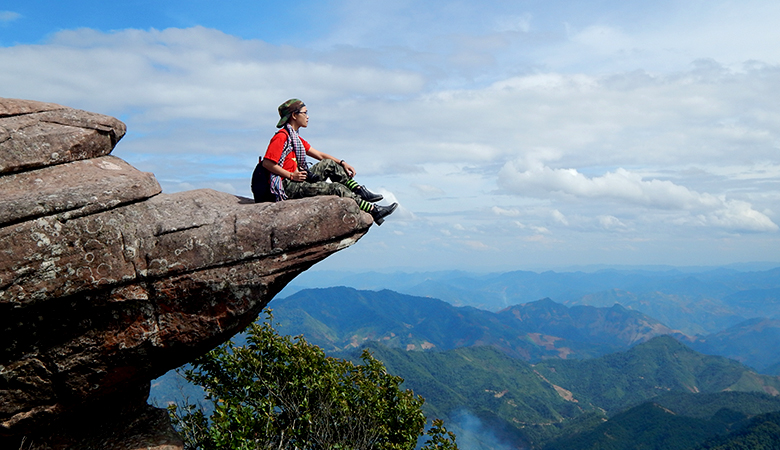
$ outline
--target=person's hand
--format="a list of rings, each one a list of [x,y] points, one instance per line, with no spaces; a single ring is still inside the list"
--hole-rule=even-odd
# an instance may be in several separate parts
[[[291,173],[291,175],[290,179],[293,181],[297,182],[301,182],[306,181],[307,177],[307,172],[296,169],[296,171]]]
[[[350,178],[353,178],[356,174],[356,170],[350,165],[342,160],[340,164],[344,169],[346,171]]]

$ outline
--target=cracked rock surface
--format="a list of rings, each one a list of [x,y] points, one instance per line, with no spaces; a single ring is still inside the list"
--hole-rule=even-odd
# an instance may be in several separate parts
[[[145,404],[151,380],[222,343],[251,323],[266,304],[295,276],[331,254],[356,242],[372,224],[371,216],[360,211],[353,200],[328,196],[270,204],[254,204],[251,200],[208,189],[163,195],[153,174],[141,172],[110,153],[126,131],[124,124],[113,118],[49,103],[0,98],[0,342],[0,448],[18,448],[22,438],[30,448],[182,448],[160,411]]]

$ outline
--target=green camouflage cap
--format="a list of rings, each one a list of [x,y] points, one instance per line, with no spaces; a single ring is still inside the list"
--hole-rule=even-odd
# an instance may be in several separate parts
[[[305,105],[301,100],[297,99],[289,99],[278,107],[278,111],[280,116],[280,120],[277,124],[277,128],[283,127],[287,122],[293,113],[300,111]]]

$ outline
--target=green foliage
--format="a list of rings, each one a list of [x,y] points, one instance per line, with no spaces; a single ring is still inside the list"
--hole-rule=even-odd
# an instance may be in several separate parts
[[[331,449],[413,449],[422,433],[426,420],[421,408],[424,400],[410,391],[401,389],[402,378],[390,375],[382,364],[367,351],[361,355],[362,365],[326,356],[322,349],[308,343],[301,337],[279,336],[271,325],[272,316],[269,311],[267,320],[261,324],[255,323],[247,330],[247,345],[239,347],[229,342],[195,361],[185,375],[188,380],[203,387],[215,410],[209,418],[194,405],[174,406],[170,407],[171,417],[190,449],[215,450],[231,449],[240,450],[272,448]],[[442,422],[434,422],[425,449],[457,449],[454,436],[446,430]]]
[[[458,448],[456,444],[456,438],[455,434],[445,428],[444,423],[441,419],[435,419],[432,424],[432,426],[427,433],[430,437],[428,441],[420,450],[457,450]]]
[[[686,448],[712,436],[728,433],[750,416],[780,410],[780,398],[763,393],[763,386],[774,387],[780,380],[755,374],[737,362],[696,353],[673,339],[662,337],[637,346],[632,350],[591,360],[549,360],[535,365],[508,357],[498,350],[488,347],[473,347],[441,352],[411,352],[372,344],[373,354],[393,372],[405,378],[405,386],[426,398],[425,412],[446,418],[463,442],[467,442],[470,431],[462,426],[457,413],[464,410],[488,425],[495,436],[506,442],[523,442],[534,448],[584,448],[597,443],[604,448],[629,448],[639,434],[647,448]],[[658,406],[652,409],[643,404],[649,400]],[[742,389],[751,392],[731,392],[723,389]],[[567,437],[580,440],[570,446]],[[596,434],[586,434],[603,425]],[[638,404],[643,408],[629,413]]]
[[[693,394],[689,393],[675,393],[667,394],[654,398],[652,401],[672,411],[676,414],[683,416],[709,419],[728,410],[739,413],[743,416],[753,416],[776,411],[780,411],[780,397],[758,392],[727,392],[721,392]]]
[[[709,420],[680,416],[657,404],[649,402],[617,415],[594,429],[574,436],[570,436],[548,444],[544,449],[557,450],[579,450],[592,449],[615,450],[633,450],[637,449],[650,450],[662,449],[667,450],[685,450],[709,437],[726,432],[729,428],[719,420]]]
[[[746,427],[727,436],[714,439],[707,442],[695,448],[697,450],[780,450],[780,412],[776,412],[758,416],[752,419]]]
[[[404,385],[426,397],[425,411],[440,417],[447,417],[459,436],[463,437],[463,433],[453,421],[459,421],[457,412],[465,410],[491,427],[497,436],[506,441],[536,443],[556,435],[565,427],[572,426],[573,431],[589,424],[598,424],[603,416],[595,406],[567,400],[560,395],[553,386],[536,373],[533,366],[524,361],[510,358],[492,347],[472,347],[443,352],[409,352],[373,344],[374,354],[394,373],[401,374],[406,380]]]
[[[668,336],[660,336],[626,351],[587,361],[561,360],[549,360],[537,365],[537,370],[553,383],[576,393],[579,399],[595,404],[611,413],[617,412],[627,407],[639,404],[653,397],[670,392],[720,392],[728,390],[761,392],[780,388],[780,382],[777,378],[755,374],[738,362],[720,357],[703,355],[692,350]]]
[[[709,394],[667,394],[616,415],[593,429],[565,436],[549,443],[543,448],[553,450],[584,450],[588,449],[617,450],[642,449],[687,450],[708,439],[727,434],[743,427],[749,421],[748,416],[780,410],[780,399],[756,393],[722,392]],[[780,430],[780,426],[771,423],[773,415],[768,413],[753,420],[746,430],[731,435],[727,438],[718,438],[698,450],[711,449],[724,450],[729,449],[780,448],[776,447],[729,446],[740,440],[751,443],[760,437],[766,446],[767,439],[774,438],[772,429]],[[776,412],[775,420],[780,419]]]

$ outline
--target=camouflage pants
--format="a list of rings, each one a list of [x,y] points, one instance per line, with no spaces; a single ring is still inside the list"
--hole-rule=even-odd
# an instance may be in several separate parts
[[[317,196],[320,195],[335,195],[352,198],[359,204],[362,199],[348,188],[343,183],[350,179],[348,175],[341,165],[332,160],[326,159],[317,163],[310,167],[310,171],[322,180],[329,178],[333,182],[329,183],[324,181],[313,182],[297,182],[285,179],[283,182],[285,191],[289,199]]]

